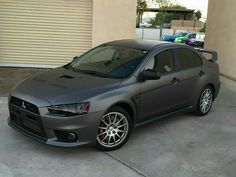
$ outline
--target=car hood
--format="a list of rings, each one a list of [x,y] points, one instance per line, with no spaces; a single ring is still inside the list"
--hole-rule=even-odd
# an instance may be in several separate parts
[[[46,106],[44,102],[38,101],[42,99],[53,105],[75,103],[80,102],[98,94],[103,93],[109,90],[119,86],[121,82],[121,79],[114,79],[106,78],[84,74],[68,70],[62,67],[61,68],[53,69],[49,71],[27,79],[21,83],[12,91],[11,95],[18,97],[22,99],[34,102],[36,101],[35,105],[42,106]]]

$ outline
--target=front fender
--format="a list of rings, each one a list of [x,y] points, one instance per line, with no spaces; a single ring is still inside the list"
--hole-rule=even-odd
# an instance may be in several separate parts
[[[126,104],[130,106],[133,112],[134,117],[134,121],[136,121],[138,117],[137,109],[139,104],[139,96],[140,90],[138,85],[134,84],[134,85],[127,86],[101,94],[94,97],[89,100],[91,102],[90,111],[93,112],[97,112],[102,110],[105,112],[104,113],[110,108],[115,105],[123,103],[124,104]]]

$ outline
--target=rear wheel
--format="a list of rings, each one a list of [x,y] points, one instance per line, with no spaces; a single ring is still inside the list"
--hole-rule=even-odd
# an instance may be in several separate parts
[[[208,114],[211,109],[213,101],[214,95],[213,96],[213,91],[212,87],[208,86],[204,88],[201,93],[196,107],[196,111],[197,115],[203,116],[207,114]]]
[[[112,108],[103,116],[99,125],[97,134],[96,139],[96,143],[98,148],[103,150],[108,151],[114,150],[119,148],[126,143],[130,135],[132,127],[132,123],[130,115],[123,108],[119,107],[115,107],[113,108]]]

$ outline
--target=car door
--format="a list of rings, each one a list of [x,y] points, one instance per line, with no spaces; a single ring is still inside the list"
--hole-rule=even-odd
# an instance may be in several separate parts
[[[179,77],[177,72],[175,72],[175,69],[172,50],[168,49],[157,53],[152,56],[144,67],[144,70],[150,69],[160,73],[160,79],[156,80],[146,80],[141,83],[141,90],[139,114],[140,114],[140,121],[144,121],[143,120],[153,116],[162,114],[168,111],[170,111],[180,106],[180,100],[181,96],[179,94],[178,77]]]
[[[194,100],[196,100],[198,95],[199,90],[198,89],[198,85],[203,77],[205,73],[202,69],[202,61],[200,56],[192,50],[188,48],[182,47],[177,48],[173,49],[175,62],[176,66],[176,70],[178,71],[179,75],[179,85],[182,97],[181,99],[184,105],[187,106],[191,106]]]

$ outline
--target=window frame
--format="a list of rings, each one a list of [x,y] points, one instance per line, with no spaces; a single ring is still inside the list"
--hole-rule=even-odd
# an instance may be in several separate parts
[[[187,47],[177,46],[179,47],[176,47],[172,48],[172,49],[174,56],[175,70],[178,71],[183,71],[195,68],[201,67],[203,64],[202,57],[201,59],[200,55],[196,54],[198,53],[194,51],[194,50]],[[190,67],[186,68],[182,68],[178,69],[176,64],[178,63],[177,58],[175,54],[175,51],[179,49],[184,49],[188,50],[193,53],[194,57],[195,66]],[[196,56],[198,56],[201,60],[201,64],[199,65],[197,65],[196,60]]]
[[[164,48],[160,50],[156,52],[155,52],[149,56],[149,57],[145,63],[142,67],[140,71],[143,72],[141,71],[145,70],[146,67],[151,61],[152,60],[156,59],[154,57],[159,54],[165,51],[169,51],[168,50],[171,52],[173,65],[173,70],[171,72],[161,73],[159,74],[162,76],[168,75],[173,73],[176,72],[176,66],[175,59],[174,55],[173,48]]]

